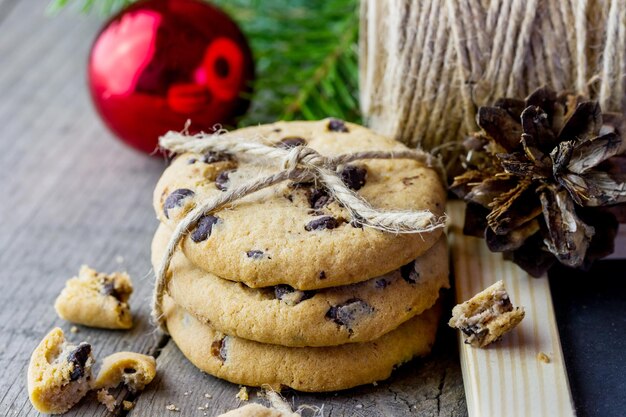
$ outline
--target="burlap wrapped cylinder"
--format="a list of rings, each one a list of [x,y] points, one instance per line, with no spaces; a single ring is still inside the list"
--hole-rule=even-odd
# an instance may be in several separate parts
[[[413,146],[420,146],[428,150],[463,139],[466,134],[476,129],[475,118],[477,108],[505,95],[523,97],[540,85],[548,85],[557,90],[570,90],[599,101],[604,111],[623,112],[626,108],[626,0],[361,0],[360,65],[361,105],[367,123],[375,130]]]

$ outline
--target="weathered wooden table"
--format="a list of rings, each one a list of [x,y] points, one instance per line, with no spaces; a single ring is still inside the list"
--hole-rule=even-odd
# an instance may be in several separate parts
[[[153,276],[149,261],[150,240],[157,224],[151,205],[151,192],[166,162],[133,151],[112,138],[92,109],[86,88],[85,73],[87,53],[101,22],[94,16],[82,16],[69,12],[53,18],[45,17],[45,0],[0,0],[0,340],[0,415],[37,415],[27,398],[26,371],[31,352],[50,328],[61,326],[73,341],[85,340],[93,345],[95,354],[101,358],[118,350],[132,350],[157,356],[158,377],[138,398],[133,411],[115,413],[133,416],[212,416],[241,405],[235,397],[239,387],[203,374],[191,365],[168,338],[158,334],[150,323],[149,304]],[[305,403],[323,408],[324,416],[464,416],[466,409],[454,335],[444,328],[432,356],[426,360],[416,360],[404,366],[387,382],[343,392],[321,395],[286,392],[284,397],[297,406]],[[136,326],[130,331],[106,331],[80,327],[77,335],[69,332],[71,325],[58,318],[53,309],[54,300],[68,278],[74,275],[83,262],[103,271],[127,270],[134,279],[136,291],[131,300]],[[68,414],[85,416],[108,415],[108,411],[90,395]],[[166,410],[168,403],[181,408],[179,413]],[[250,401],[261,401],[252,388]],[[118,396],[130,395],[120,390]]]

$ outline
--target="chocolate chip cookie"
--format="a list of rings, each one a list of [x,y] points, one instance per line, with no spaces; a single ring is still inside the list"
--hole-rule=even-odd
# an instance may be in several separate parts
[[[278,389],[286,386],[301,391],[318,392],[339,390],[386,379],[396,367],[414,357],[428,354],[434,342],[440,309],[437,305],[403,324],[396,329],[371,342],[355,343],[330,347],[311,347],[299,348],[265,344],[223,334],[207,324],[203,324],[175,304],[167,295],[164,300],[164,309],[168,328],[173,339],[186,357],[200,369],[210,374],[234,383],[252,386],[267,386]]]
[[[180,252],[176,253],[170,268],[171,276],[167,290],[176,302],[201,321],[209,323],[221,332],[250,340],[287,346],[328,346],[374,340],[392,330],[410,318],[421,313],[436,302],[441,288],[448,287],[448,269],[446,240],[443,236],[435,245],[417,259],[390,273],[356,284],[319,290],[299,291],[285,284],[264,288],[251,288],[241,283],[224,280],[195,266]],[[152,247],[152,256],[155,266],[160,262],[171,233],[162,224],[155,234]]]
[[[83,398],[92,387],[92,379],[91,368],[94,361],[91,352],[91,346],[84,342],[76,345],[66,342],[63,331],[59,328],[55,328],[42,340],[32,354],[28,369],[28,390],[30,401],[38,411],[48,414],[61,414],[66,412]]]
[[[429,249],[440,238],[442,230],[419,234],[396,234],[360,226],[341,205],[319,184],[286,181],[240,199],[227,208],[204,216],[183,240],[182,249],[191,261],[205,270],[226,279],[243,282],[250,287],[264,287],[284,284],[299,290],[310,290],[354,283],[386,274],[408,263]],[[212,153],[205,155],[187,153],[179,156],[165,171],[155,189],[153,203],[159,220],[172,229],[198,202],[218,196],[225,191],[263,175],[277,172],[281,167],[261,167],[229,155]],[[337,172],[343,182],[378,210],[429,210],[437,215],[443,215],[446,193],[435,171],[416,161],[401,159],[361,160],[338,167]],[[259,141],[269,145],[285,148],[306,145],[327,156],[363,151],[402,151],[407,149],[404,145],[357,125],[329,119],[312,122],[282,122],[237,130],[226,134],[249,141]]]

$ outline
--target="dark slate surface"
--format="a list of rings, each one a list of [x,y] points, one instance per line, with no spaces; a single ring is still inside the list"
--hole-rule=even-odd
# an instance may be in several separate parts
[[[579,417],[626,417],[626,260],[611,260],[596,263],[590,271],[582,272],[564,268],[558,268],[550,274],[550,282],[559,330],[573,397]]]

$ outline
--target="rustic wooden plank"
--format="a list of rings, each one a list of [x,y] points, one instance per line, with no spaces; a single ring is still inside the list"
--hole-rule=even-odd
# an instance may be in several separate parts
[[[149,245],[155,222],[150,203],[152,189],[164,165],[162,161],[136,153],[110,137],[91,109],[84,80],[86,57],[90,43],[100,24],[96,18],[67,13],[53,19],[44,17],[44,3],[35,0],[19,2],[0,25],[0,54],[4,68],[0,73],[0,148],[0,193],[3,197],[0,203],[0,263],[2,267],[0,282],[0,363],[5,374],[0,380],[0,415],[38,415],[28,401],[25,376],[30,354],[43,336],[54,326],[61,326],[72,341],[86,340],[93,344],[96,355],[101,358],[114,351],[129,350],[152,353],[161,341],[149,321],[149,298],[152,285],[149,261]],[[52,306],[54,299],[68,278],[75,274],[83,262],[105,271],[127,269],[134,279],[136,291],[131,300],[136,323],[132,331],[106,331],[81,328],[78,334],[68,333],[70,325],[57,318]],[[92,399],[73,409],[68,415],[85,416],[107,415],[106,410]]]
[[[149,301],[152,284],[149,256],[150,240],[156,224],[151,206],[152,189],[164,166],[163,161],[134,152],[112,138],[92,110],[85,86],[85,63],[90,44],[101,23],[97,18],[65,13],[52,19],[44,17],[44,4],[36,0],[18,1],[0,25],[0,56],[4,65],[0,75],[0,195],[5,196],[0,201],[0,305],[0,362],[5,374],[0,380],[0,413],[7,416],[38,415],[28,401],[25,376],[31,351],[52,327],[61,326],[73,341],[90,341],[98,358],[122,349],[157,354],[160,347],[165,346],[158,360],[159,374],[156,382],[141,396],[131,416],[164,415],[166,403],[184,404],[190,415],[203,415],[195,407],[210,403],[209,416],[237,405],[235,397],[238,387],[202,374],[183,358],[177,348],[155,332],[149,321]],[[444,331],[432,357],[415,361],[400,369],[389,382],[334,394],[316,395],[288,392],[285,396],[296,405],[305,404],[324,406],[325,415],[392,415],[465,416],[465,404],[456,348],[449,331]],[[104,331],[81,327],[78,334],[69,333],[70,326],[55,315],[52,304],[67,278],[75,274],[82,262],[104,271],[126,269],[133,276],[136,289],[131,301],[137,326],[131,331]],[[110,414],[91,395],[70,412],[68,416],[102,416]],[[210,392],[213,399],[192,398]]]
[[[8,17],[11,13],[11,11],[16,4],[17,4],[17,0],[0,0],[0,26],[4,20],[8,18]]]
[[[526,317],[518,327],[496,344],[484,349],[477,349],[463,343],[459,334],[460,355],[468,407],[470,416],[483,416],[487,415],[571,417],[575,415],[547,276],[535,280],[514,264],[503,260],[501,254],[490,252],[482,240],[463,235],[464,203],[456,201],[449,204],[448,210],[453,222],[450,229],[452,259],[454,270],[457,302],[465,301],[480,291],[499,280],[503,281],[511,297],[513,304],[525,307]],[[540,352],[548,355],[551,363],[544,363],[536,357]]]
[[[285,390],[282,394],[294,410],[305,404],[322,408],[325,416],[365,416],[369,417],[388,416],[398,417],[409,416],[440,416],[461,417],[467,415],[454,332],[444,326],[440,329],[438,340],[430,357],[413,361],[398,369],[388,381],[379,382],[376,386],[371,385],[335,393],[313,394]],[[214,416],[245,404],[236,398],[239,386],[221,380],[201,372],[186,359],[171,341],[163,350],[158,359],[158,374],[156,379],[139,398],[137,405],[130,415],[136,417],[163,415],[178,415],[165,409],[167,405],[173,404],[180,409],[180,416]],[[258,398],[258,388],[249,388],[250,401],[267,404],[266,400]],[[205,407],[208,403],[208,410],[199,410],[198,407]],[[212,398],[205,398],[208,393]]]

